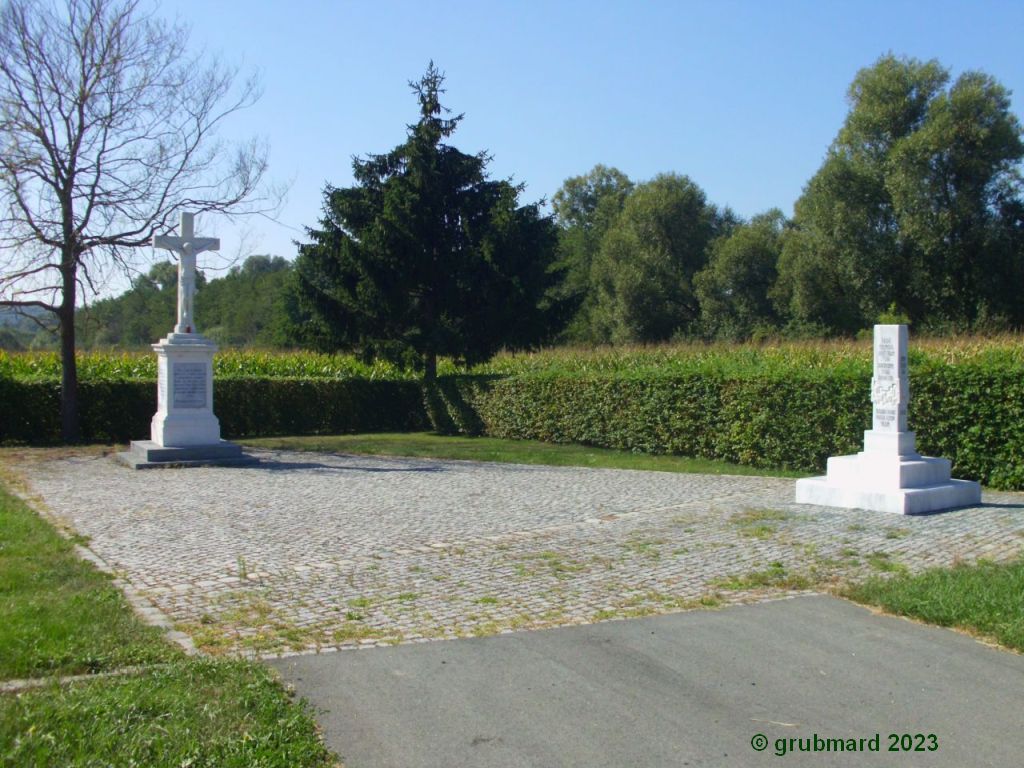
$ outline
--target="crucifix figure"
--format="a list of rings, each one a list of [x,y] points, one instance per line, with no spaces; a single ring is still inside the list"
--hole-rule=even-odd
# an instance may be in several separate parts
[[[180,222],[180,236],[163,235],[154,237],[153,247],[174,251],[179,256],[178,281],[177,322],[173,332],[190,334],[196,332],[193,313],[195,282],[196,255],[200,252],[219,249],[220,243],[218,238],[198,238],[194,236],[194,214],[182,212]]]

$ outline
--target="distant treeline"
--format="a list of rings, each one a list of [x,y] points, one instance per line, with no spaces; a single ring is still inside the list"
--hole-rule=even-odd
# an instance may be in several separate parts
[[[751,338],[852,336],[878,322],[910,322],[918,333],[990,332],[1024,327],[1024,198],[1021,169],[1024,147],[1020,122],[1011,110],[1009,92],[989,75],[968,71],[953,82],[940,64],[888,55],[858,73],[848,92],[850,111],[817,172],[806,185],[790,219],[776,208],[744,221],[728,208],[711,203],[694,180],[671,172],[637,183],[618,169],[601,165],[566,181],[552,198],[552,216],[558,232],[557,280],[548,298],[570,308],[565,325],[545,342],[594,343],[645,343],[684,339],[746,340]],[[199,330],[226,346],[297,347],[306,318],[298,308],[292,264],[282,257],[252,256],[224,277],[199,283],[195,302]],[[82,347],[146,346],[168,333],[175,317],[175,265],[158,263],[122,296],[97,302],[77,314]],[[0,322],[0,348],[45,347],[33,324]]]
[[[287,325],[282,303],[285,285],[291,269],[291,263],[279,256],[254,255],[247,258],[240,266],[232,267],[225,276],[210,280],[198,273],[195,303],[196,323],[200,332],[225,346],[283,347],[288,345]],[[147,274],[136,278],[130,290],[118,297],[99,301],[78,311],[78,337],[83,348],[110,347],[134,347],[152,344],[172,330],[176,315],[177,266],[170,262],[161,262],[154,265]]]
[[[818,171],[806,185],[791,220],[775,209],[741,222],[729,209],[709,204],[703,191],[688,177],[668,174],[637,185],[617,169],[597,166],[589,174],[568,180],[552,200],[562,232],[562,256],[569,273],[565,288],[579,298],[580,309],[564,334],[568,340],[592,342],[651,342],[674,338],[745,339],[769,334],[803,337],[853,335],[879,321],[912,323],[918,331],[937,333],[1018,328],[1024,323],[1024,303],[1019,298],[1024,279],[1024,197],[1020,170],[1024,151],[1020,122],[1011,110],[1008,91],[987,74],[969,71],[950,84],[949,72],[936,63],[888,56],[859,72],[849,90],[850,112]]]

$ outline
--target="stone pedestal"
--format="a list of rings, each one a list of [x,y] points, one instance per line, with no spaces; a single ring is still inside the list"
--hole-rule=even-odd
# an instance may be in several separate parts
[[[865,432],[864,450],[856,455],[828,458],[826,476],[798,480],[796,486],[796,502],[847,508],[857,508],[901,514],[920,514],[944,509],[980,504],[981,487],[977,482],[951,479],[949,459],[920,456],[915,450],[915,433],[907,429],[907,406],[909,402],[909,380],[907,358],[908,334],[906,325],[876,325],[874,335],[874,375],[872,380],[873,428]]]
[[[257,459],[243,454],[240,446],[220,439],[220,424],[213,411],[213,356],[217,349],[216,344],[197,333],[172,333],[152,347],[158,356],[158,409],[151,422],[151,440],[132,441],[130,451],[118,455],[121,462],[136,469],[165,466],[245,465],[257,463]]]
[[[158,409],[151,423],[151,441],[133,441],[129,451],[117,455],[118,460],[135,469],[166,466],[224,465],[255,464],[258,460],[243,454],[240,446],[221,440],[219,423],[213,412],[213,357],[218,347],[196,331],[193,313],[195,285],[196,254],[220,248],[219,238],[195,237],[193,213],[181,212],[180,235],[161,235],[153,238],[154,247],[173,251],[179,255],[177,319],[173,332],[152,347],[158,356]]]
[[[219,422],[213,412],[212,396],[213,386],[213,357],[217,349],[216,344],[199,334],[172,333],[153,346],[158,358],[158,409],[151,422],[151,441],[162,447],[184,447],[215,444],[221,440]]]

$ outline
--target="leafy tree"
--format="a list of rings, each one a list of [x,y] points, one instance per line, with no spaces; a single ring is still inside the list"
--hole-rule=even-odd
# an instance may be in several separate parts
[[[33,349],[53,348],[52,335],[48,332],[45,319],[38,317],[43,313],[39,310],[19,310],[0,306],[0,349],[14,351]]]
[[[1024,255],[1024,250],[1007,251],[1000,247],[1003,230],[1014,225],[1010,208],[1020,205],[1022,189],[1018,163],[1024,155],[1020,123],[1012,113],[1008,91],[987,74],[968,72],[930,102],[928,115],[921,127],[893,148],[886,181],[898,216],[902,235],[915,243],[922,262],[912,277],[912,285],[923,315],[963,322],[974,322],[981,305],[998,312],[1012,312],[1020,319],[1019,283],[1007,294],[1008,278]]]
[[[636,186],[625,202],[622,212],[604,236],[593,270],[597,293],[593,314],[596,332],[601,339],[616,342],[646,342],[666,340],[676,334],[692,332],[701,311],[692,283],[693,277],[706,263],[708,246],[714,238],[730,231],[735,219],[730,211],[720,212],[706,200],[705,194],[689,177],[664,173],[651,181]]]
[[[65,0],[58,2],[7,0],[0,8],[0,291],[0,306],[43,309],[53,314],[61,339],[62,373],[61,415],[63,439],[73,442],[78,436],[75,312],[78,296],[105,282],[110,269],[125,265],[154,235],[170,230],[178,210],[244,212],[262,204],[257,195],[266,166],[266,149],[251,143],[234,150],[215,142],[215,130],[224,119],[256,100],[259,91],[251,79],[234,90],[235,72],[187,55],[187,30],[148,17],[137,0]]]
[[[792,320],[850,334],[866,326],[892,307],[915,322],[969,324],[977,319],[980,308],[1012,313],[1020,305],[1009,301],[1004,288],[1010,275],[1019,274],[1020,250],[1014,251],[1012,213],[1020,196],[1019,162],[1024,153],[1020,124],[1010,111],[1007,91],[989,76],[969,71],[948,88],[949,73],[937,63],[887,56],[858,73],[849,91],[851,109],[820,170],[812,178],[795,208],[795,231],[786,240],[773,295]]]
[[[166,293],[176,293],[178,274],[177,266],[172,261],[163,261],[153,264],[147,274],[133,281],[133,287],[139,288],[144,287],[153,288]],[[196,283],[197,290],[203,287],[206,283],[205,276],[201,270],[197,270]],[[169,324],[175,316],[173,312],[169,319],[165,318],[165,324]]]
[[[24,334],[14,327],[6,326],[0,326],[0,349],[12,351],[21,351],[27,348],[25,333]]]
[[[694,277],[694,290],[700,306],[702,327],[707,336],[733,340],[749,338],[757,329],[777,326],[779,318],[768,296],[777,279],[777,267],[787,222],[781,210],[773,209],[737,227],[731,234],[712,243],[708,265]]]
[[[282,295],[293,265],[278,256],[255,255],[249,257],[239,266],[232,267],[226,276],[207,281],[202,271],[197,271],[196,316],[206,334],[220,343],[236,346],[282,346],[286,344],[283,326]],[[154,264],[147,274],[137,277],[129,290],[118,297],[102,300],[80,310],[78,314],[79,338],[83,346],[147,346],[169,332],[176,309],[177,287],[177,269],[174,263],[166,261]]]
[[[210,281],[203,290],[196,295],[196,318],[206,330],[206,334],[218,342],[235,346],[253,345],[258,346],[282,346],[284,317],[281,308],[281,296],[291,271],[291,264],[281,256],[255,255],[249,257],[239,266],[234,267],[222,278]]]
[[[101,300],[79,310],[76,315],[77,335],[82,347],[105,347],[118,346],[133,347],[148,346],[163,336],[170,330],[176,310],[177,290],[177,266],[169,260],[153,264],[147,274],[137,276],[132,282],[131,288],[119,296]],[[197,300],[207,281],[202,271],[196,271]]]
[[[443,142],[454,133],[462,115],[446,120],[440,98],[444,76],[431,64],[421,80],[410,85],[420,102],[420,121],[409,127],[407,140],[388,153],[353,160],[356,187],[325,189],[324,215],[318,229],[307,229],[311,242],[299,246],[291,311],[301,319],[298,338],[323,348],[356,348],[367,354],[398,356],[411,353],[421,362],[427,382],[435,379],[437,355],[449,355],[468,364],[487,359],[503,346],[525,347],[549,337],[561,320],[559,303],[546,298],[558,277],[552,268],[556,255],[556,227],[550,219],[541,215],[536,205],[518,206],[519,186],[486,178],[487,154],[468,155]]]
[[[605,234],[621,212],[626,198],[633,189],[633,183],[620,170],[598,164],[587,174],[567,179],[553,197],[552,206],[559,229],[559,260],[567,271],[563,288],[564,296],[578,307],[563,335],[566,339],[577,341],[593,341],[592,312],[596,297],[591,273],[592,265]]]

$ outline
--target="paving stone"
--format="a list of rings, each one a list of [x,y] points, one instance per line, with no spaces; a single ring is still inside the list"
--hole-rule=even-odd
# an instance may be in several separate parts
[[[1007,561],[1024,551],[1024,494],[986,492],[981,507],[916,518],[793,504],[794,480],[781,479],[262,451],[251,451],[262,463],[249,468],[197,468],[133,472],[101,456],[38,454],[12,466],[45,503],[46,512],[88,538],[90,550],[141,592],[182,630],[220,628],[224,650],[271,652],[355,647],[507,631],[682,609],[710,596],[727,603],[790,593],[799,576],[821,585],[901,566],[912,571],[985,557]],[[275,641],[253,639],[290,628]]]

